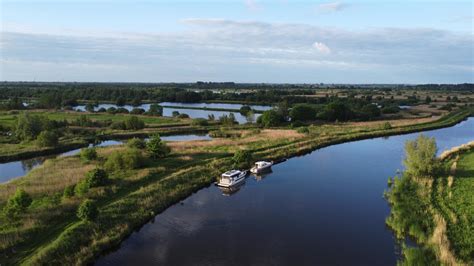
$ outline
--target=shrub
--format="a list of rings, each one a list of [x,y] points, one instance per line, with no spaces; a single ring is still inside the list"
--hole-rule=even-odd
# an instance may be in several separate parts
[[[181,118],[189,118],[189,115],[184,113],[181,113],[176,117]]]
[[[157,159],[157,158],[161,158],[167,156],[170,152],[170,148],[163,142],[158,134],[156,134],[151,137],[147,144],[147,150],[152,158]]]
[[[145,127],[145,123],[142,120],[135,116],[131,116],[124,121],[126,131],[127,130],[135,130],[142,129]]]
[[[246,166],[250,165],[252,163],[253,157],[251,151],[245,150],[239,150],[234,154],[233,159],[234,165],[238,167],[243,166],[243,167]]]
[[[299,127],[297,130],[298,133],[307,134],[310,132],[308,127]]]
[[[39,116],[31,115],[27,114],[29,113],[22,113],[18,118],[16,125],[15,132],[16,137],[20,140],[32,140],[36,138],[40,133],[43,129],[42,121],[40,117]]]
[[[82,220],[85,221],[94,221],[97,217],[99,212],[96,204],[95,201],[89,199],[85,199],[80,205],[77,211],[77,217]]]
[[[233,113],[229,113],[229,115],[227,115],[225,114],[219,117],[219,122],[224,125],[232,125],[236,123],[235,116]]]
[[[90,188],[86,179],[83,179],[74,186],[74,194],[81,195],[83,195],[87,193],[89,189]]]
[[[145,110],[142,108],[135,108],[129,113],[133,114],[138,115],[145,113]]]
[[[97,159],[98,156],[97,155],[96,149],[93,147],[89,147],[91,148],[85,148],[81,149],[80,154],[80,158],[84,161],[91,161]]]
[[[106,163],[104,165],[107,170],[112,171],[127,170],[134,169],[138,168],[142,166],[143,158],[140,152],[136,149],[128,149],[127,151],[123,152],[116,151],[111,154],[107,159]]]
[[[206,126],[208,125],[208,121],[206,119],[202,118],[195,118],[197,119],[193,119],[192,124],[192,125],[197,126]]]
[[[75,185],[72,185],[68,186],[64,189],[63,193],[63,197],[65,198],[69,198],[74,196],[75,189]]]
[[[385,122],[382,126],[382,127],[384,130],[388,130],[392,128],[392,126],[389,122]]]
[[[180,112],[179,114],[179,111],[173,111],[172,113],[172,117],[176,117],[179,116]]]
[[[9,198],[5,207],[4,208],[4,213],[7,215],[16,215],[26,211],[27,208],[31,205],[32,201],[32,200],[28,193],[27,193],[22,189],[17,188],[17,189],[14,195]]]
[[[58,142],[58,136],[55,132],[47,130],[46,131],[42,131],[38,136],[36,142],[37,140],[37,145],[41,147],[52,147],[57,146]]]
[[[108,176],[105,170],[98,168],[97,168],[90,171],[86,174],[86,183],[89,189],[90,188],[96,187],[104,185],[108,182]]]
[[[146,143],[143,139],[137,138],[133,138],[129,140],[128,139],[127,145],[128,147],[138,149],[144,149],[146,147]]]

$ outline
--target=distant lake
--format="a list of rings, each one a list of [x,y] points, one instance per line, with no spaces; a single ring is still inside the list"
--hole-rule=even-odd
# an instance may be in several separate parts
[[[382,194],[387,188],[387,178],[397,175],[397,169],[403,169],[404,143],[417,137],[419,133],[404,135],[378,138],[345,143],[320,149],[304,156],[292,158],[286,162],[273,166],[273,172],[264,177],[249,176],[244,185],[234,191],[223,191],[214,185],[201,190],[163,212],[124,241],[119,249],[98,259],[96,265],[395,265],[399,256],[400,249],[392,233],[384,224],[390,209]],[[426,136],[435,137],[440,151],[474,140],[474,117],[469,119],[452,127],[424,132]]]
[[[207,119],[209,114],[213,114],[217,120],[221,115],[227,115],[231,112],[206,110],[184,109],[180,108],[178,109],[165,107],[163,110],[163,116],[171,117],[174,111],[187,114],[192,118],[203,118]],[[240,104],[214,103],[185,103],[165,102],[161,102],[160,105],[168,106],[187,107],[198,107],[233,109],[239,109],[244,105]],[[107,109],[111,107],[117,108],[121,107],[126,109],[130,111],[136,108],[141,108],[145,110],[145,111],[149,110],[151,104],[143,104],[139,106],[126,105],[122,106],[118,106],[115,104],[100,104],[94,108],[95,112],[101,108]],[[242,124],[247,122],[246,117],[242,115],[238,112],[233,112],[234,115],[237,121]],[[255,105],[250,105],[253,109],[262,111],[271,109],[271,106]],[[74,106],[74,110],[85,111],[85,105],[79,105],[75,107]],[[255,114],[255,121],[259,115],[261,114]]]

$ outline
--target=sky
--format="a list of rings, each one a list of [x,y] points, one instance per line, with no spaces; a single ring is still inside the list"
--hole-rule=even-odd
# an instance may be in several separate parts
[[[0,0],[0,80],[15,81],[148,82],[165,82],[228,81],[250,83],[387,83],[474,83],[474,74],[473,1],[382,0],[362,1],[222,0],[158,0],[154,1],[110,0]]]

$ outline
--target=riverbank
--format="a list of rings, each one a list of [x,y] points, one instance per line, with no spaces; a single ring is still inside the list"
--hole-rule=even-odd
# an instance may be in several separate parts
[[[472,227],[474,223],[474,198],[472,194],[474,190],[474,141],[442,153],[439,158],[440,163],[438,172],[431,178],[425,178],[403,174],[401,178],[389,179],[390,190],[385,194],[391,206],[391,213],[387,220],[387,224],[395,233],[398,239],[404,240],[408,236],[417,242],[418,247],[409,247],[402,245],[403,260],[402,265],[425,264],[462,265],[473,263],[474,255],[474,231]]]
[[[240,147],[253,151],[255,159],[281,159],[299,155],[329,145],[358,139],[412,132],[419,130],[448,126],[464,119],[469,113],[461,112],[449,115],[429,124],[404,126],[387,129],[382,123],[360,126],[342,124],[317,127],[308,127],[307,133],[300,133],[290,129],[242,130],[240,138],[205,141],[197,141],[170,144],[173,152],[169,158],[147,164],[144,168],[126,172],[114,174],[112,185],[93,190],[86,196],[96,199],[99,204],[100,215],[97,222],[92,224],[80,221],[74,215],[76,207],[83,198],[62,199],[61,194],[65,188],[81,179],[87,168],[100,164],[100,160],[87,164],[82,164],[78,157],[61,158],[34,170],[27,176],[0,187],[0,201],[3,206],[7,197],[13,193],[18,186],[31,193],[35,203],[32,210],[37,216],[28,215],[29,222],[13,228],[2,228],[2,238],[6,244],[2,249],[2,254],[6,254],[8,263],[88,263],[105,250],[120,244],[121,240],[161,211],[174,203],[214,181],[217,175],[231,166],[233,153]],[[51,173],[61,172],[62,167],[73,170],[78,174],[66,180],[61,176],[52,176]],[[124,147],[100,148],[100,158],[106,158],[110,153]],[[27,228],[31,224],[40,226]],[[10,253],[13,248],[16,252]]]

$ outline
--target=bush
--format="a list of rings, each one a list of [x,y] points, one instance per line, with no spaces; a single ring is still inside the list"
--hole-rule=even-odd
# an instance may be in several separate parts
[[[83,179],[74,186],[74,194],[81,195],[83,195],[87,193],[89,189],[90,188],[88,184],[87,179]]]
[[[67,186],[64,190],[63,193],[63,197],[65,198],[69,198],[74,196],[75,192],[75,185],[69,185],[71,186]]]
[[[153,135],[147,143],[147,150],[151,157],[155,159],[160,158],[162,158],[166,156],[170,153],[170,148],[163,142],[158,134],[154,135]]]
[[[105,185],[108,181],[108,176],[105,170],[98,168],[95,169],[90,171],[86,174],[86,183],[89,189],[90,188],[91,188]]]
[[[80,154],[80,158],[84,161],[90,161],[94,160],[98,158],[96,150],[94,147],[89,147],[91,148],[85,148],[81,149]]]
[[[388,130],[392,128],[392,126],[389,122],[385,122],[382,127],[384,130]]]
[[[208,125],[208,121],[206,119],[202,118],[195,118],[197,119],[193,119],[192,124],[194,126],[206,126]]]
[[[176,117],[181,118],[189,118],[189,115],[184,113],[181,113]]]
[[[128,139],[127,146],[130,148],[140,149],[144,149],[146,147],[146,143],[143,139],[137,138],[133,138],[129,140]]]
[[[401,110],[400,109],[399,107],[395,105],[390,105],[392,106],[386,106],[381,109],[381,112],[384,114],[390,114],[397,113]]]
[[[47,130],[46,131],[42,131],[38,136],[36,142],[37,140],[37,145],[41,147],[53,147],[57,146],[58,142],[58,136],[55,132]]]
[[[146,111],[142,108],[135,108],[129,113],[137,115],[144,114],[145,112]]]
[[[4,213],[7,215],[16,215],[26,211],[27,208],[31,205],[32,201],[32,200],[28,193],[27,193],[22,189],[17,188],[15,194],[8,199],[7,204],[4,208]]]
[[[223,125],[234,125],[236,123],[235,116],[233,113],[229,113],[229,115],[227,115],[225,114],[219,117],[219,122]]]
[[[77,211],[77,217],[80,219],[84,221],[94,221],[97,217],[99,212],[97,207],[95,201],[89,199],[85,199],[80,205]]]
[[[180,112],[179,114],[179,111],[173,111],[172,113],[172,117],[176,117],[179,116]]]
[[[308,127],[301,127],[297,129],[297,132],[303,134],[308,134],[310,132]]]
[[[145,127],[145,123],[142,120],[135,116],[130,116],[132,117],[127,118],[124,123],[125,125],[125,129],[128,130],[135,130],[142,129]]]
[[[123,152],[116,151],[111,154],[107,159],[104,165],[107,170],[112,171],[127,170],[134,169],[138,168],[142,166],[143,158],[140,152],[136,149],[128,149],[127,151]]]
[[[252,163],[253,157],[251,151],[245,150],[239,150],[234,154],[233,159],[234,165],[237,167],[244,167],[248,166]]]

